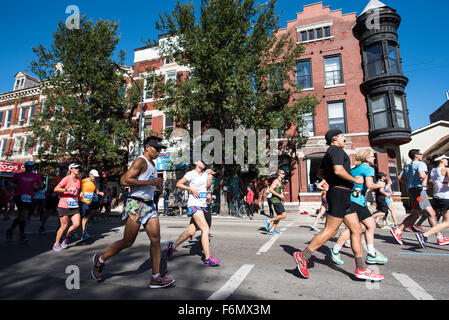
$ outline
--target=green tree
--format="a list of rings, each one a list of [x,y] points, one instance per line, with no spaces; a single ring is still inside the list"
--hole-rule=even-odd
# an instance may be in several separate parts
[[[148,78],[155,81],[154,89],[156,97],[164,98],[157,100],[156,107],[175,117],[178,125],[186,127],[194,121],[201,121],[204,130],[211,128],[219,130],[224,137],[226,129],[249,128],[256,129],[278,129],[284,133],[293,126],[299,128],[304,127],[304,114],[314,113],[314,108],[320,102],[313,96],[299,96],[300,91],[295,82],[295,65],[303,50],[302,46],[296,44],[295,37],[285,31],[279,32],[278,16],[275,12],[276,1],[272,0],[258,5],[255,0],[201,0],[200,14],[197,18],[193,3],[182,3],[178,0],[172,13],[160,15],[160,20],[155,26],[167,37],[159,43],[159,49],[163,57],[172,57],[179,65],[189,67],[192,71],[190,75],[175,82],[166,83],[154,73]],[[293,153],[297,147],[305,143],[307,138],[296,132],[287,136],[289,150]],[[215,165],[222,179],[240,172],[240,165],[224,165]],[[256,173],[261,165],[249,166],[252,172]],[[222,192],[221,203],[223,208],[225,196]]]
[[[70,30],[60,21],[57,29],[53,36],[53,42],[48,49],[41,45],[32,48],[37,58],[31,62],[31,71],[40,78],[45,102],[32,124],[32,133],[31,145],[38,145],[38,156],[44,162],[50,163],[74,161],[83,165],[86,169],[94,167],[100,170],[109,170],[113,168],[127,168],[130,151],[130,141],[137,141],[137,122],[131,118],[138,105],[140,93],[136,85],[128,89],[124,75],[129,72],[123,66],[125,52],[121,51],[116,62],[113,58],[120,38],[117,34],[118,24],[114,22],[99,20],[95,23],[82,15],[79,29]]]

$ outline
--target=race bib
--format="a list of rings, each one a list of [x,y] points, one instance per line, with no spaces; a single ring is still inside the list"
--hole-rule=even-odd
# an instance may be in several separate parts
[[[93,197],[94,193],[89,192],[85,192],[87,193],[84,193],[84,199],[87,200],[93,200]]]
[[[31,203],[32,201],[32,197],[29,195],[22,195],[21,197],[21,201],[27,203]]]
[[[69,198],[67,202],[68,209],[69,208],[77,208],[79,207],[78,200],[73,198]]]
[[[200,192],[199,194],[199,198],[202,199],[206,199],[207,197],[207,192]]]

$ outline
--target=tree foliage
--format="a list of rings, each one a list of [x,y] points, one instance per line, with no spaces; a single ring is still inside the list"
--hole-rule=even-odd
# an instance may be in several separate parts
[[[53,42],[48,49],[41,45],[33,48],[36,58],[31,64],[31,71],[41,79],[42,93],[45,99],[40,112],[32,123],[32,144],[37,144],[39,159],[48,162],[75,161],[88,168],[93,167],[103,170],[120,167],[127,168],[129,151],[129,142],[137,140],[137,122],[132,119],[132,115],[138,105],[140,93],[136,86],[128,89],[124,77],[125,71],[123,65],[125,52],[121,51],[116,63],[114,56],[120,38],[117,34],[118,24],[114,22],[99,20],[95,23],[82,15],[79,29],[68,30],[62,21],[53,35]]]

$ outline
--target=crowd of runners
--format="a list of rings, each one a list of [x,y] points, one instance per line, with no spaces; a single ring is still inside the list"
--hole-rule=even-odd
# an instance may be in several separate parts
[[[341,259],[340,252],[344,246],[351,247],[355,262],[355,278],[375,281],[383,280],[384,276],[367,267],[372,264],[385,265],[389,260],[375,249],[375,227],[387,228],[387,216],[391,213],[394,225],[390,232],[397,243],[402,245],[402,231],[417,225],[416,221],[426,213],[431,227],[428,231],[418,229],[416,236],[421,247],[426,249],[426,244],[434,234],[438,245],[448,245],[449,240],[440,233],[449,226],[449,157],[445,155],[435,155],[432,160],[435,166],[430,172],[419,150],[411,150],[408,155],[412,161],[400,174],[399,180],[407,185],[412,206],[411,212],[402,223],[398,222],[392,201],[392,183],[383,172],[375,173],[374,163],[375,155],[371,149],[361,150],[357,153],[354,164],[344,150],[345,136],[340,130],[329,130],[325,137],[329,146],[317,175],[321,180],[317,187],[322,193],[322,203],[312,229],[318,232],[304,250],[292,254],[301,276],[309,279],[308,264],[314,253],[327,242],[336,236],[343,222],[346,226],[338,236],[337,241],[327,254],[333,262],[340,265],[346,263]],[[98,170],[91,170],[86,178],[81,179],[79,164],[70,164],[67,175],[59,174],[46,187],[37,173],[33,172],[34,163],[27,162],[23,173],[17,174],[10,180],[15,189],[13,200],[18,209],[18,215],[6,233],[7,240],[11,240],[15,229],[19,227],[20,241],[26,241],[25,230],[27,220],[33,211],[39,211],[41,224],[39,232],[44,232],[48,217],[55,211],[59,219],[59,228],[56,233],[52,250],[61,251],[67,248],[69,239],[86,239],[90,237],[87,231],[88,222],[98,210],[100,198],[106,195],[98,189]],[[171,286],[175,281],[161,274],[160,267],[162,256],[159,214],[155,202],[155,190],[162,190],[164,180],[158,177],[155,161],[164,147],[159,138],[153,136],[144,140],[143,155],[137,158],[120,180],[121,186],[129,188],[124,204],[122,216],[125,226],[122,239],[111,244],[102,252],[95,253],[92,258],[92,277],[99,282],[103,280],[103,271],[107,260],[133,245],[142,225],[150,241],[149,253],[152,263],[152,276],[149,288],[162,288]],[[177,189],[188,193],[187,215],[191,220],[175,241],[168,241],[166,249],[167,259],[171,259],[180,245],[201,230],[202,264],[215,268],[220,265],[220,260],[210,255],[210,244],[211,212],[207,209],[212,199],[214,170],[206,169],[203,161],[196,161],[193,170],[186,173],[177,183]],[[267,187],[268,198],[275,214],[263,221],[268,235],[280,235],[276,229],[281,221],[287,217],[283,203],[284,197],[285,171],[278,169],[275,180]],[[368,192],[375,193],[376,211],[372,214],[368,207]],[[318,221],[325,216],[326,220],[324,230],[318,229]],[[433,207],[428,196],[428,187],[433,189]],[[364,259],[362,236],[365,240],[367,253]],[[46,201],[42,202],[42,194],[47,190]],[[253,202],[253,194],[249,191],[248,201]],[[164,208],[168,192],[164,189]],[[443,216],[443,222],[437,222]]]

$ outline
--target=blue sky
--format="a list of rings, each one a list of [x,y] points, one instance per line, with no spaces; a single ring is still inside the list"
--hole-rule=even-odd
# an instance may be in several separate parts
[[[19,71],[28,71],[30,62],[34,57],[32,47],[41,43],[48,47],[52,41],[52,33],[56,30],[59,19],[65,21],[68,16],[65,12],[68,5],[76,5],[93,20],[100,19],[120,21],[121,40],[118,47],[128,52],[126,63],[132,66],[134,49],[144,46],[141,39],[157,38],[158,34],[155,25],[160,13],[171,12],[176,0],[153,1],[131,0],[126,1],[108,0],[33,1],[29,0],[16,1],[0,1],[0,38],[2,42],[2,50],[0,50],[0,92],[12,91],[15,74]],[[429,124],[429,115],[446,101],[445,92],[449,90],[449,47],[447,22],[449,9],[449,1],[433,0],[426,7],[426,2],[415,0],[384,0],[385,4],[396,9],[403,19],[399,31],[399,37],[404,73],[410,80],[406,90],[411,126],[413,131]],[[306,1],[278,0],[277,10],[280,15],[280,25],[285,28],[286,22],[296,19],[296,13],[301,12],[304,5],[319,2],[314,0]],[[343,9],[343,13],[356,12],[360,14],[369,1],[365,0],[323,0],[323,5],[330,6],[332,10]],[[196,4],[201,0],[195,0]]]

